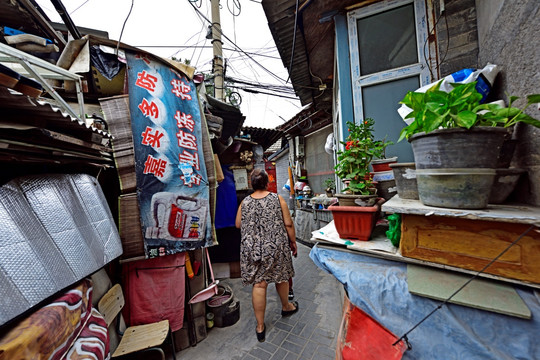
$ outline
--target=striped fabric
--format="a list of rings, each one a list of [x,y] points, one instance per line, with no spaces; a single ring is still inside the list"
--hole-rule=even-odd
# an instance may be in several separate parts
[[[109,345],[109,338],[106,324],[102,316],[92,306],[92,283],[88,278],[78,283],[52,302],[11,326],[0,338],[0,360],[17,359],[47,359],[51,360],[68,359],[88,359],[101,360],[110,358]]]

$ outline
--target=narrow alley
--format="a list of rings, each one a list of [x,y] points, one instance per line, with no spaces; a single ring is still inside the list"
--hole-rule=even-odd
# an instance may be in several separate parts
[[[343,301],[343,287],[333,276],[318,268],[309,257],[310,247],[298,243],[298,257],[293,260],[295,269],[294,286],[295,300],[299,302],[299,312],[287,318],[281,318],[279,300],[273,285],[268,287],[266,315],[267,334],[265,342],[258,343],[255,333],[256,322],[251,305],[251,286],[243,287],[240,278],[222,280],[232,288],[234,295],[240,302],[240,320],[230,327],[209,329],[207,338],[195,346],[177,352],[177,359],[210,359],[217,360],[244,359],[248,360],[285,359],[318,359],[322,360],[335,358],[335,346],[341,319],[341,313]]]

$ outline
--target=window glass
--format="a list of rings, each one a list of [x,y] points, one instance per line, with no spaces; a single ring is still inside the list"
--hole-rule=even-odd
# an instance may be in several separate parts
[[[418,62],[417,47],[414,12],[413,4],[409,4],[385,12],[362,18],[357,20],[359,50],[361,75],[366,75],[386,70],[416,63]]]

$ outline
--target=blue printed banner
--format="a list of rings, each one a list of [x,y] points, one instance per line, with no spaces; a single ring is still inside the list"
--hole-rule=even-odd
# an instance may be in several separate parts
[[[184,75],[163,63],[153,60],[142,54],[127,53],[129,97],[134,147],[137,190],[146,253],[147,257],[161,256],[208,246],[213,242],[209,203],[209,188],[202,143],[201,114],[195,84]]]

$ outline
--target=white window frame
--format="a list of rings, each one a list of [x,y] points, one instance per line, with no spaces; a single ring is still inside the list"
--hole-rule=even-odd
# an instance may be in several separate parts
[[[431,83],[429,68],[425,62],[423,53],[424,45],[429,46],[429,41],[426,41],[428,36],[428,20],[426,12],[424,0],[385,0],[347,13],[348,19],[349,45],[351,60],[351,75],[353,94],[353,102],[355,122],[357,123],[363,120],[363,112],[362,89],[363,87],[418,75],[420,80],[420,87]],[[358,37],[357,20],[366,17],[405,5],[414,3],[416,36],[417,38],[417,49],[419,62],[405,66],[362,76],[361,75],[358,41]]]

